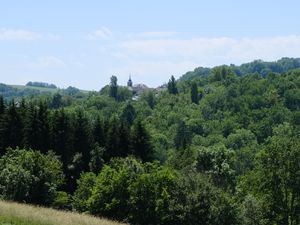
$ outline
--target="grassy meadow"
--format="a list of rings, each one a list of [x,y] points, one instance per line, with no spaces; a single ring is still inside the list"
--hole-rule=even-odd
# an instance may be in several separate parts
[[[76,224],[77,225],[123,225],[119,223],[82,214],[61,211],[28,205],[16,203],[0,201],[0,225],[72,225]]]
[[[28,89],[37,90],[41,92],[47,92],[52,93],[52,94],[57,92],[60,89],[55,88],[39,87],[32,86],[18,85],[8,85],[19,90],[23,90]]]

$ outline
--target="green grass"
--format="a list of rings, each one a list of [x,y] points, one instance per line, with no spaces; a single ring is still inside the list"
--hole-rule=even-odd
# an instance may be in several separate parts
[[[18,85],[7,85],[14,88],[18,90],[26,90],[24,89],[37,90],[41,92],[41,93],[46,92],[47,92],[52,94],[57,92],[61,89],[57,88],[53,88],[39,87],[32,86]],[[85,94],[87,94],[91,91],[85,90],[81,90],[79,91]]]
[[[23,204],[14,203],[10,202],[0,201],[0,225],[126,225],[112,221],[104,219],[82,214],[70,212],[56,210],[52,209],[39,207]]]
[[[27,219],[23,219],[11,217],[1,217],[0,215],[0,225],[47,225],[49,224],[36,223],[35,221]]]
[[[32,90],[37,90],[41,92],[47,92],[54,93],[58,91],[60,89],[54,88],[38,87],[31,86],[17,85],[8,85],[19,90],[31,89]]]

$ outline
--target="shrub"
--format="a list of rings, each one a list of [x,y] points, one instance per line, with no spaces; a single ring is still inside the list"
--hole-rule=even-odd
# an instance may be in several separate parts
[[[52,203],[57,193],[57,189],[63,182],[62,164],[55,155],[51,152],[46,155],[43,154],[38,151],[19,149],[14,150],[12,149],[8,149],[5,155],[0,158],[0,194],[4,199],[38,204],[48,205]]]

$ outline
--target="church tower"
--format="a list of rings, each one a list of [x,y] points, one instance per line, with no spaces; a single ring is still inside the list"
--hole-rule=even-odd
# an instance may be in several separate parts
[[[129,79],[127,83],[127,86],[130,87],[134,86],[133,85],[133,83],[131,79],[131,75],[130,74]]]

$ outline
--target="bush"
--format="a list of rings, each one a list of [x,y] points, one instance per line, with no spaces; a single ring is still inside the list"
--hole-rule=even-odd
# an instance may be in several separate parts
[[[130,195],[130,221],[134,224],[168,224],[169,220],[169,206],[171,198],[171,193],[175,187],[175,183],[177,175],[175,171],[171,169],[166,167],[162,167],[157,164],[147,164],[145,173],[141,174],[129,187]]]
[[[63,182],[62,164],[52,152],[45,155],[38,151],[19,149],[14,150],[12,149],[8,149],[5,155],[0,158],[0,194],[3,199],[37,204],[48,205],[52,203],[57,194],[57,189]]]
[[[77,181],[77,188],[73,196],[73,201],[72,205],[75,210],[82,212],[88,211],[89,207],[88,206],[88,200],[91,196],[92,194],[92,190],[96,182],[96,180],[97,176],[93,173],[89,172],[87,173],[82,173],[80,177]]]
[[[138,174],[142,173],[143,169],[140,163],[136,160],[132,158],[128,158],[124,159],[115,159],[108,165],[104,166],[101,172],[96,179],[92,192],[91,196],[88,200],[88,209],[91,213],[119,220],[126,220],[129,212],[130,207],[128,201],[130,197],[129,187],[132,182],[137,179]],[[79,185],[79,189],[80,187],[83,185]]]
[[[124,159],[115,159],[108,165],[106,165],[97,177],[92,173],[88,173],[82,174],[78,184],[78,188],[75,193],[73,205],[76,210],[83,211],[87,211],[95,215],[102,216],[121,221],[130,222],[130,224],[157,225],[168,225],[174,224],[178,225],[193,224],[218,224],[223,225],[236,224],[236,209],[229,196],[219,189],[217,189],[207,177],[198,173],[180,174],[175,170],[165,166],[161,166],[157,163],[142,163],[132,158],[126,158]]]
[[[69,194],[65,192],[62,191],[58,191],[56,196],[52,204],[53,207],[57,209],[69,210],[73,207],[71,206],[72,200]]]
[[[192,225],[197,224],[206,225],[210,224],[227,225],[237,224],[237,211],[230,198],[222,191],[216,188],[207,177],[197,173],[191,173],[187,174],[182,174],[176,182],[176,189],[170,194],[172,195],[170,205],[170,224],[187,225]]]

